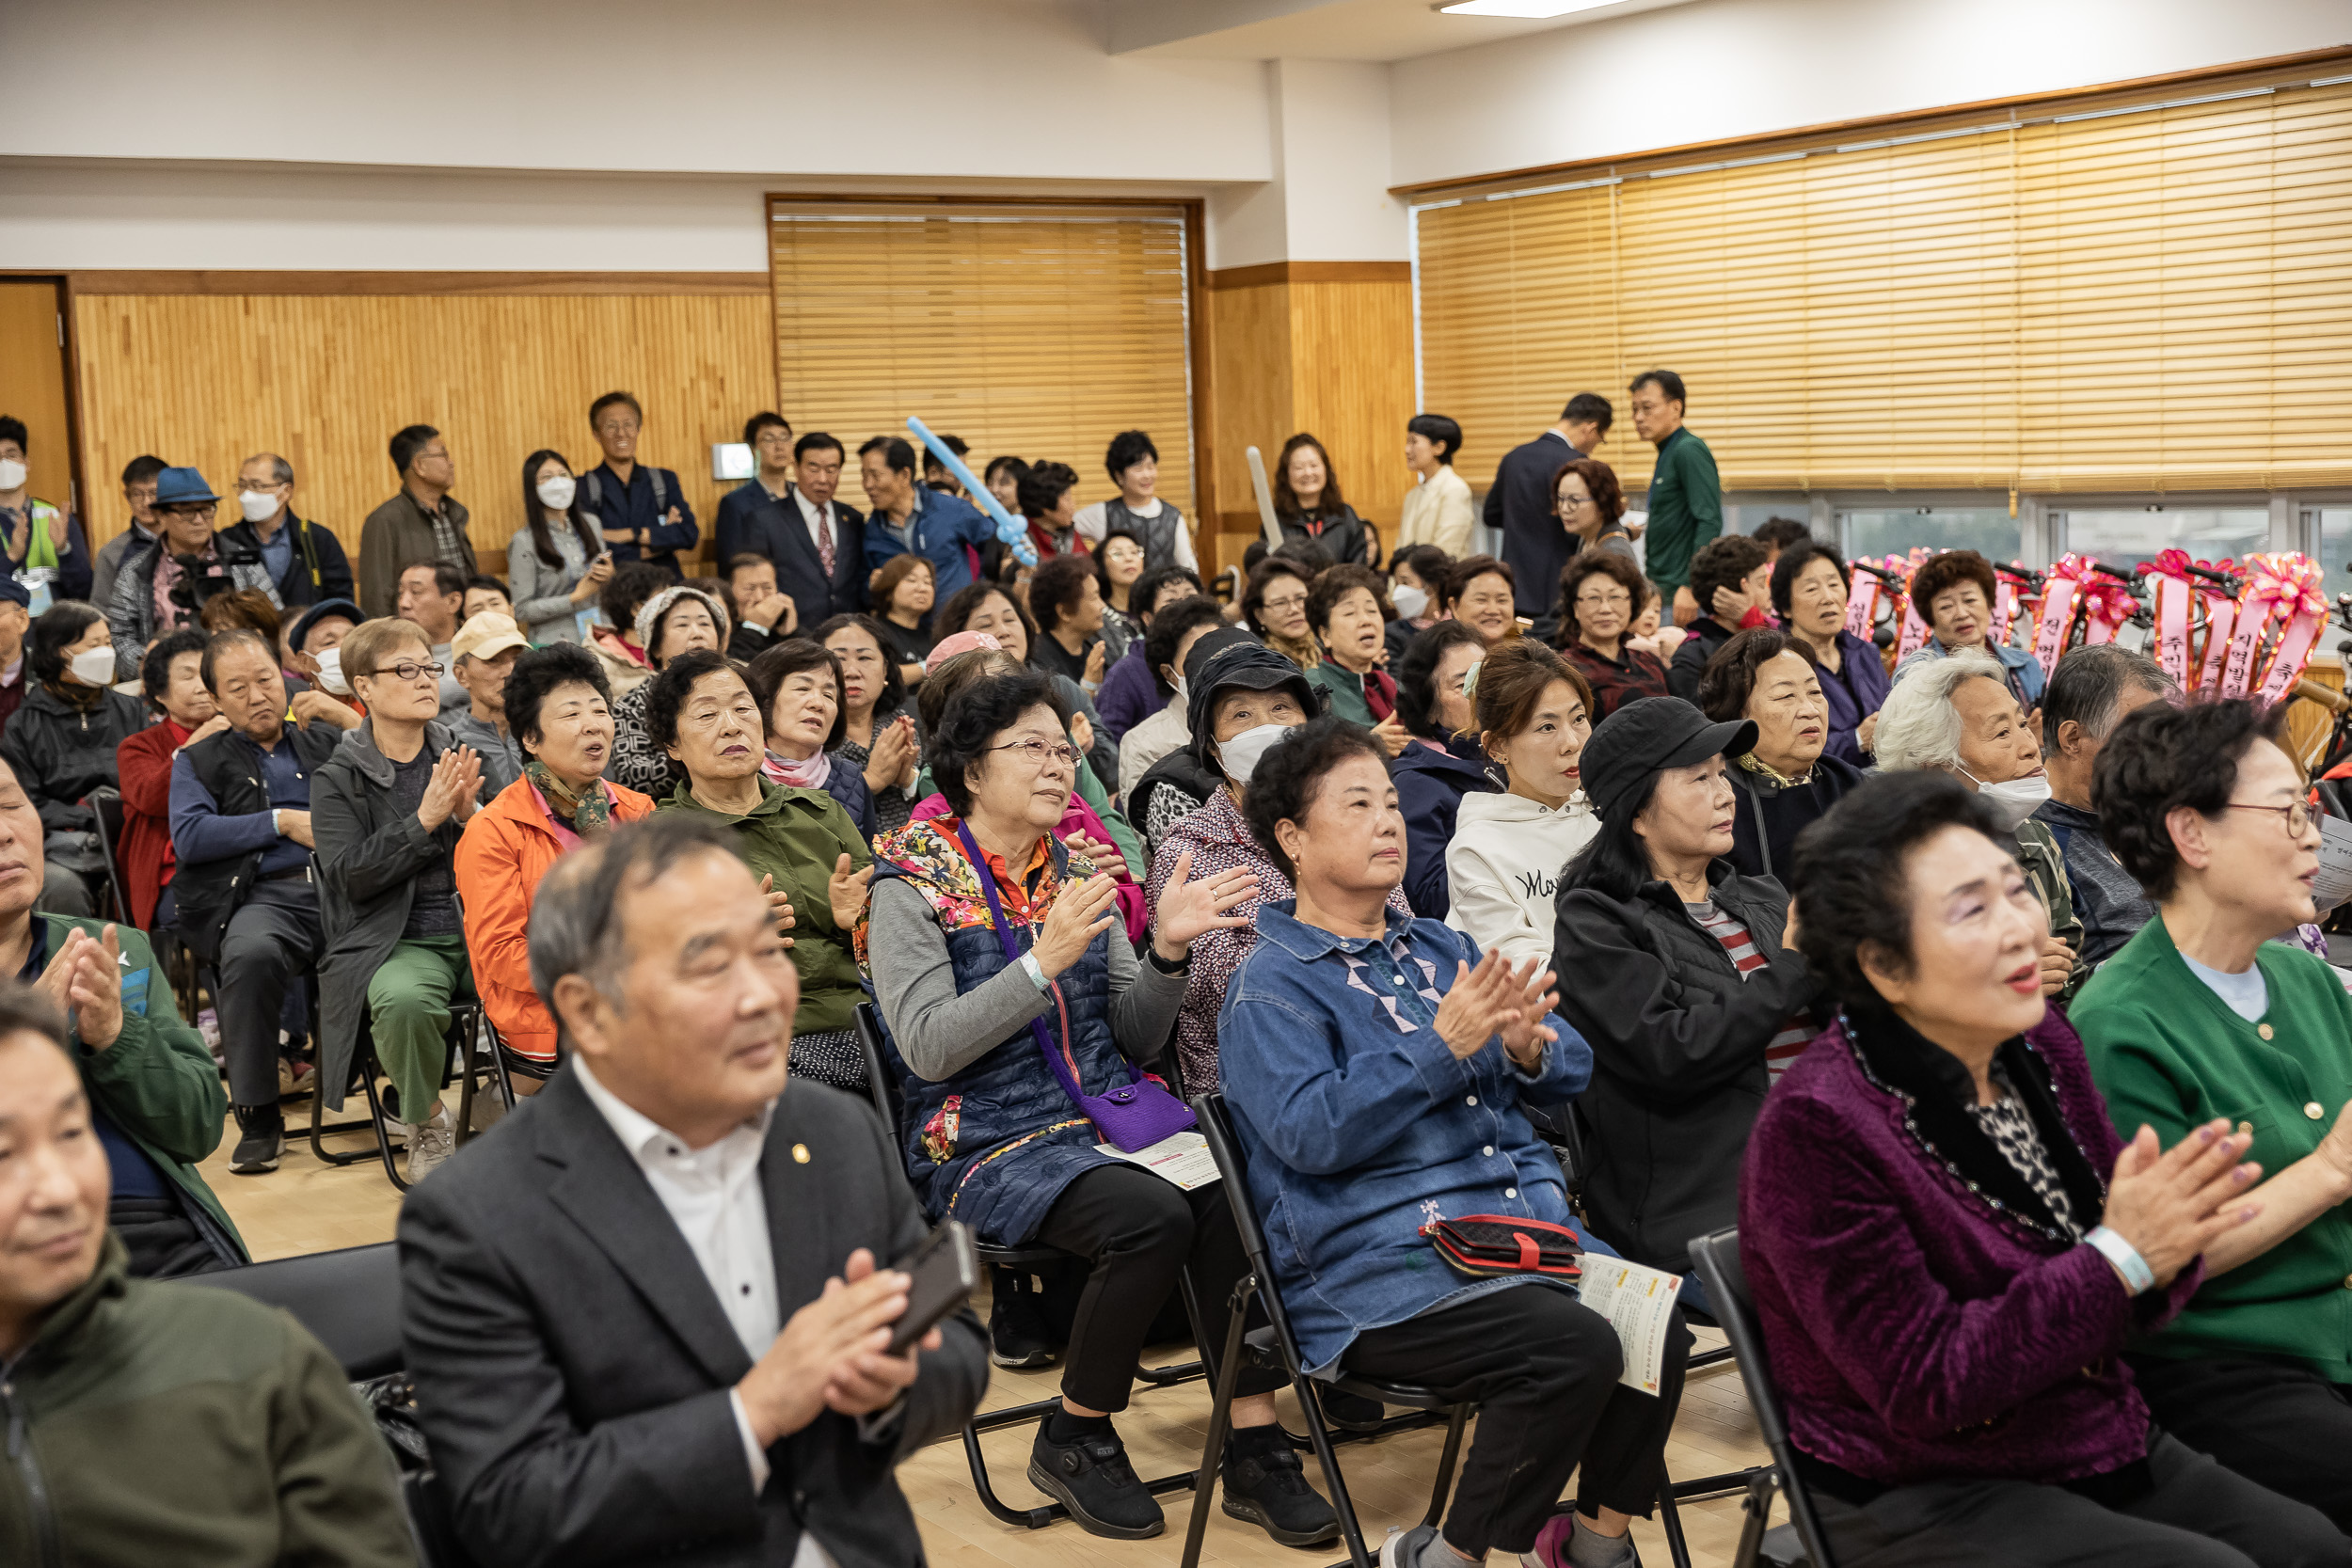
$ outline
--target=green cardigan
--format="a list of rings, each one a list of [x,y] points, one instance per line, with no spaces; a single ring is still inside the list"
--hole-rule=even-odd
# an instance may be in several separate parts
[[[787,892],[794,915],[792,954],[802,997],[792,1023],[796,1036],[850,1030],[856,1004],[865,998],[849,932],[834,923],[827,889],[839,856],[846,852],[859,868],[872,864],[872,852],[846,811],[826,791],[764,784],[763,800],[750,815],[739,816],[710,810],[692,798],[690,783],[680,783],[655,809],[701,815],[735,827],[740,852],[755,877],[773,876],[775,888]]]
[[[2247,1023],[2187,969],[2159,915],[2106,962],[2084,987],[2070,1014],[2119,1132],[2128,1139],[2146,1122],[2168,1148],[2194,1127],[2217,1117],[2250,1124],[2255,1138],[2249,1156],[2271,1175],[2313,1153],[2352,1092],[2352,1002],[2331,968],[2314,955],[2276,942],[2264,944],[2256,958],[2268,990],[2268,1010],[2259,1023]],[[2339,1206],[2263,1255],[2206,1283],[2167,1331],[2137,1348],[2173,1357],[2274,1355],[2300,1361],[2335,1384],[2352,1383],[2352,1213]]]

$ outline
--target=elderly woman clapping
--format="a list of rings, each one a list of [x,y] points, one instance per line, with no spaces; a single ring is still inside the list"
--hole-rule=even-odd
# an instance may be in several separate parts
[[[1802,1474],[1840,1567],[2171,1564],[2236,1568],[2344,1563],[2348,1543],[2321,1514],[2223,1468],[2152,1422],[2122,1352],[2183,1311],[2213,1258],[2261,1208],[2253,1167],[2237,1164],[2250,1139],[2221,1119],[2192,1120],[2169,1147],[2145,1124],[2119,1138],[2071,1027],[2042,997],[2042,912],[1990,803],[1944,772],[1915,772],[1871,779],[1802,838],[1791,876],[1804,955],[1832,983],[1842,1011],[1779,1084],[1753,1130],[1740,1188],[1740,1249]]]
[[[2251,1134],[2251,1155],[2278,1174],[2260,1190],[2265,1212],[2207,1249],[2207,1281],[2170,1330],[2137,1346],[2130,1363],[2159,1424],[2241,1474],[2328,1513],[2340,1528],[2352,1528],[2352,1327],[2346,1326],[2346,1266],[2352,1259],[2352,1003],[2328,963],[2280,938],[2314,917],[2312,889],[2321,835],[2303,801],[2304,776],[2280,741],[2286,710],[2237,701],[2143,708],[2121,723],[2101,750],[2092,797],[2108,847],[2157,903],[2156,914],[2085,985],[2071,1013],[2119,1131],[2149,1124],[2168,1142],[2217,1117]]]
[[[1950,774],[1982,797],[2008,835],[2043,910],[2049,930],[2042,959],[2044,994],[2058,995],[2074,983],[2082,930],[2062,853],[2048,827],[2031,816],[2051,795],[2042,766],[2041,743],[2000,665],[1982,652],[1963,652],[1926,664],[1897,684],[1880,713],[1874,746],[1882,771],[1932,769]]]

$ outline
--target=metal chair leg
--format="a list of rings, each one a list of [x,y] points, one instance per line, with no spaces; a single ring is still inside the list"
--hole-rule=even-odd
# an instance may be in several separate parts
[[[1340,1521],[1351,1568],[1375,1568],[1374,1560],[1366,1548],[1359,1523],[1335,1455],[1333,1445],[1307,1379],[1303,1374],[1294,1377],[1293,1389],[1301,1405],[1308,1431],[1309,1440],[1330,1490],[1332,1504]]]
[[[1430,1506],[1422,1523],[1434,1528],[1439,1524],[1450,1494],[1452,1481],[1458,1458],[1469,1413],[1469,1406],[1455,1406],[1449,1422],[1447,1434],[1432,1493]]]
[[[1766,1468],[1752,1474],[1743,1505],[1743,1517],[1741,1532],[1731,1561],[1731,1568],[1754,1568],[1759,1557],[1763,1538],[1770,1525],[1770,1517],[1777,1478],[1776,1470]]]
[[[1227,1336],[1212,1402],[1211,1416],[1182,1560],[1182,1568],[1197,1568],[1205,1534],[1210,1502],[1215,1493],[1222,1448],[1225,1442],[1243,1344],[1247,1303],[1254,1288],[1254,1281],[1247,1275],[1235,1287]]]
[[[1692,1568],[1680,1522],[1674,1485],[1670,1483],[1661,1489],[1658,1503],[1660,1524],[1666,1540],[1670,1559],[1675,1568]]]

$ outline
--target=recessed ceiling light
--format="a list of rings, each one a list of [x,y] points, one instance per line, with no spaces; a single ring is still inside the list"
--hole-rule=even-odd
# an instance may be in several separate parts
[[[1613,4],[1616,0],[1445,0],[1433,6],[1433,9],[1445,14],[1528,19],[1547,19]]]

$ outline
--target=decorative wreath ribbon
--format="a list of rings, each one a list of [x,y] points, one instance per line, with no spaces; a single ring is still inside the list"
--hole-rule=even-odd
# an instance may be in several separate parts
[[[2033,654],[2048,678],[2065,649],[2065,639],[2090,564],[2084,558],[2071,552],[2048,569],[2034,637]]]
[[[1915,547],[1909,558],[1889,555],[1883,560],[1884,567],[1900,578],[1906,586],[1901,597],[1900,625],[1897,647],[1897,664],[1923,646],[1931,635],[1931,628],[1921,615],[1907,588],[1917,568],[1931,552]]]
[[[2086,645],[2097,645],[2112,641],[2117,632],[2141,607],[2127,585],[2107,575],[2087,570],[2095,561],[2087,562],[2081,591],[2087,610]]]
[[[1850,571],[1851,586],[1844,630],[1866,642],[1871,639],[1878,606],[1884,588],[1880,578],[1868,572]]]
[[[2155,626],[2155,656],[2161,668],[2184,690],[2190,689],[2189,629],[2195,593],[2186,570],[2191,562],[2185,551],[2172,548],[2162,551],[2153,562],[2142,562],[2139,568],[2150,587]]]
[[[2256,694],[2257,700],[2265,705],[2280,703],[2301,676],[2327,619],[2328,602],[2323,592],[2325,570],[2301,553],[2256,554],[2249,558],[2249,578],[2246,596],[2249,614],[2259,606],[2263,619],[2275,614],[2282,628]]]

